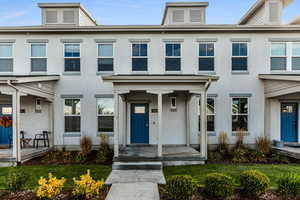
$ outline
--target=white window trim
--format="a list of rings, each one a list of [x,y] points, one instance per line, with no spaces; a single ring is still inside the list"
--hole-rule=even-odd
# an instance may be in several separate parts
[[[82,125],[81,127],[82,119],[81,115],[82,111],[82,100],[81,98],[64,98],[63,101],[63,129],[64,133],[69,134],[76,133],[74,134],[80,133],[81,135],[82,129]],[[78,99],[80,102],[80,114],[78,115],[70,114],[72,115],[66,115],[64,111],[65,105],[65,101],[68,100],[76,100]],[[65,117],[75,117],[73,116],[77,117],[76,116],[78,117],[79,115],[80,119],[80,131],[78,132],[73,132],[75,131],[70,132],[66,132],[65,129],[66,128],[65,125]]]
[[[300,55],[294,56],[293,53],[293,48],[295,44],[296,44],[300,45],[300,42],[292,42],[291,45],[291,70],[294,72],[300,72],[300,68],[299,70],[293,70],[293,61],[292,63],[293,59],[294,58],[300,58]]]
[[[0,59],[12,59],[13,64],[13,68],[12,72],[10,71],[6,71],[6,72],[4,71],[0,72],[0,74],[12,74],[14,71],[14,65],[15,67],[14,63],[15,61],[14,52],[15,44],[13,43],[1,43],[0,45],[10,45],[12,46],[12,50],[11,55],[12,53],[11,57],[0,57]]]
[[[70,74],[79,73],[80,75],[82,67],[81,65],[82,65],[81,61],[82,51],[81,43],[63,43],[63,52],[64,64],[64,68],[63,73],[66,74]],[[79,58],[80,60],[80,70],[78,71],[65,71],[65,59],[77,59]],[[68,45],[79,45],[79,52],[80,56],[78,57],[65,57],[65,46]]]
[[[131,73],[142,73],[140,74],[147,73],[149,70],[149,46],[148,42],[144,42],[142,41],[140,42],[133,42],[129,45],[131,45],[131,55],[130,53],[131,57],[130,61],[131,65]],[[139,71],[133,70],[132,65],[132,59],[134,58],[147,58],[147,70],[145,71]],[[146,44],[147,46],[147,56],[133,56],[133,45],[135,44]]]
[[[248,73],[249,71],[249,47],[250,43],[246,41],[232,41],[231,44],[231,60],[230,58],[231,66],[231,70],[232,74],[239,73]],[[247,58],[247,70],[233,70],[232,67],[232,58]],[[236,44],[234,43],[243,44],[247,44],[247,56],[233,56],[233,44]]]
[[[269,51],[270,49],[269,64],[270,62],[269,67],[270,72],[275,73],[282,72],[286,72],[291,71],[291,65],[289,68],[288,59],[289,59],[288,56],[288,42],[270,42]],[[286,60],[286,64],[285,68],[287,69],[283,70],[272,70],[271,59],[272,58],[285,58]],[[272,56],[272,45],[274,44],[284,44],[285,46],[285,54],[287,55],[283,56]]]
[[[46,43],[30,43],[30,72],[33,73],[46,73],[48,70],[48,44]],[[42,59],[40,58],[46,59],[46,71],[32,71],[31,64],[32,59]],[[32,54],[32,45],[45,45],[46,53],[45,57],[33,57]]]
[[[101,131],[101,132],[99,131],[98,122],[98,117],[102,116],[106,116],[115,117],[115,114],[100,114],[98,112],[98,100],[101,99],[108,99],[108,98],[113,100],[114,102],[114,97],[110,98],[111,97],[101,97],[103,98],[97,97],[96,100],[96,121],[97,119],[96,127],[97,133],[101,134],[101,133],[105,134],[109,134],[109,135],[114,133],[114,131],[112,132],[107,132]],[[115,111],[113,112],[115,113]],[[114,130],[114,127],[113,128]]]
[[[100,74],[110,74],[114,73],[115,69],[115,51],[114,44],[112,43],[96,43],[97,47],[96,58],[97,56],[97,73]],[[112,58],[113,60],[113,70],[111,71],[99,71],[98,68],[98,59],[100,58]],[[99,56],[99,45],[112,45],[112,56]]]
[[[206,113],[207,117],[210,116],[214,116],[214,128],[215,130],[213,131],[208,131],[207,129],[207,133],[213,134],[216,133],[216,113],[217,113],[216,110],[216,97],[207,97],[207,99],[213,99],[214,103],[214,113],[212,114],[208,114],[207,103],[206,104]],[[200,111],[200,100],[199,98],[198,105],[198,111]],[[200,120],[201,114],[200,112],[198,115],[198,119]],[[198,126],[199,133],[201,133],[201,129],[200,131]]]
[[[233,133],[237,133],[237,131],[233,131],[232,122],[233,124],[232,120],[232,116],[248,116],[247,130],[243,132],[245,132],[247,135],[249,132],[250,116],[250,98],[248,97],[230,97],[231,99],[231,109],[230,107],[231,111],[231,132]],[[247,103],[248,107],[247,114],[241,113],[236,114],[235,112],[234,114],[232,110],[233,106],[233,99],[236,98],[243,99],[243,98],[247,99]]]
[[[198,58],[197,65],[197,71],[200,73],[214,73],[216,72],[215,65],[216,67],[215,59],[216,55],[215,46],[215,42],[200,42],[198,43],[197,54]],[[201,58],[213,58],[214,60],[214,70],[207,71],[201,70],[199,68],[199,59]],[[200,56],[200,45],[203,44],[207,44],[205,45],[212,44],[213,44],[214,48],[214,56]]]
[[[164,45],[164,70],[165,74],[175,74],[182,73],[182,50],[183,52],[182,47],[182,43],[180,42],[165,42]],[[180,70],[176,71],[172,71],[166,70],[166,59],[168,58],[179,58],[180,60]],[[166,46],[169,44],[179,44],[180,46],[180,56],[167,56],[166,53]]]

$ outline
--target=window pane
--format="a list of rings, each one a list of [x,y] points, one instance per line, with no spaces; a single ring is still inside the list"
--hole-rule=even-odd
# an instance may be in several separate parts
[[[207,56],[214,56],[214,44],[207,44]]]
[[[233,98],[232,101],[232,113],[236,114],[240,113],[239,108],[239,98]]]
[[[111,44],[99,44],[98,47],[98,56],[103,56],[112,57],[113,55],[113,45]]]
[[[247,43],[240,43],[240,56],[247,56],[248,55],[247,52]]]
[[[207,44],[199,44],[199,56],[207,56],[207,50],[206,52],[207,46]]]
[[[232,113],[237,114],[247,114],[248,112],[248,99],[246,98],[233,98],[232,101]]]
[[[132,44],[132,56],[139,56],[139,52],[140,48],[139,44]]]
[[[232,58],[232,71],[247,71],[247,60],[249,59],[245,58]]]
[[[166,44],[166,56],[173,56],[174,55],[173,48],[173,44]]]
[[[272,44],[271,49],[271,55],[274,56],[286,56],[286,44]]]
[[[293,50],[292,55],[295,56],[300,56],[300,43],[294,43],[293,46]]]
[[[135,71],[147,71],[147,66],[148,62],[146,61],[149,59],[145,58],[133,58],[132,61],[132,70]]]
[[[98,116],[98,131],[101,132],[113,132],[114,122],[114,117],[112,116]]]
[[[47,59],[45,58],[32,58],[31,61],[31,71],[34,72],[43,72],[47,71]]]
[[[212,116],[207,116],[207,131],[213,132],[214,131],[215,131],[214,119],[215,117],[211,115]]]
[[[207,98],[207,114],[209,115],[214,114],[215,110],[214,112],[214,105],[215,107],[214,103],[214,99],[211,98]]]
[[[114,113],[114,99],[112,98],[100,98],[102,99],[97,99],[97,111],[99,115],[113,115]]]
[[[80,45],[78,44],[65,44],[65,57],[80,57]]]
[[[232,43],[232,55],[235,56],[240,56],[240,54],[239,51],[240,53],[240,48],[239,43]]]
[[[0,47],[0,57],[12,57],[12,45],[10,44],[1,44]]]
[[[80,128],[81,126],[80,121],[81,123],[80,116],[65,116],[65,132],[80,132]]]
[[[140,44],[140,56],[147,56],[147,44]]]
[[[232,131],[237,131],[239,130],[248,131],[248,116],[234,115],[232,117]]]
[[[173,44],[174,46],[174,55],[172,56],[181,56],[181,45],[179,44]]]
[[[98,69],[99,73],[101,71],[113,71],[113,58],[98,58]]]
[[[65,99],[64,114],[67,115],[80,115],[80,99]]]
[[[292,70],[300,70],[300,57],[293,57],[292,60]]]
[[[31,44],[31,57],[46,57],[46,45],[44,44]]]
[[[165,62],[166,64],[166,71],[180,71],[181,69],[181,59],[179,58],[166,58]]]
[[[80,72],[80,58],[76,59],[73,59],[65,58],[65,72]]]
[[[271,57],[271,70],[286,70],[286,60],[285,56],[284,58],[273,57],[272,59]]]
[[[214,58],[199,58],[199,71],[214,71]]]
[[[13,59],[0,59],[0,72],[13,72]]]

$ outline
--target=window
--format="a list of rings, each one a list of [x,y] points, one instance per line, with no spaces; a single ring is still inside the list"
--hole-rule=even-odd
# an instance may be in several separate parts
[[[271,46],[271,70],[286,70],[287,66],[287,58],[286,43],[273,43]]]
[[[4,44],[0,44],[0,72],[13,72],[13,52],[12,54],[13,49],[13,45],[11,44],[6,44],[2,43]]]
[[[64,47],[65,47],[64,51],[65,63],[65,72],[80,72],[80,44],[65,44]]]
[[[248,69],[248,44],[246,43],[238,43],[234,42],[236,43],[232,43],[232,71],[247,71]]]
[[[98,126],[98,131],[101,132],[113,132],[114,128],[114,99],[112,98],[101,98],[97,99],[97,108]]]
[[[181,69],[181,44],[173,44],[167,43],[165,46],[165,56],[166,54],[165,63],[165,70],[168,71],[180,71]]]
[[[98,72],[113,72],[114,68],[113,48],[113,44],[98,44]]]
[[[293,43],[292,52],[292,70],[300,70],[300,43]]]
[[[139,44],[132,44],[132,71],[147,71],[148,67],[148,57],[147,59],[148,54],[147,50],[148,46],[147,44],[141,43]]]
[[[81,130],[81,110],[80,99],[65,99],[64,110],[64,116],[65,128],[65,132],[80,132]]]
[[[232,98],[232,130],[233,132],[240,131],[248,131],[248,115],[249,111],[248,102],[248,98]]]
[[[172,18],[174,23],[180,23],[184,22],[184,10],[174,10],[173,13]]]
[[[63,11],[63,23],[69,23],[71,24],[75,22],[75,14],[73,10],[67,10]]]
[[[31,71],[34,72],[46,72],[47,70],[47,61],[46,44],[31,44]]]
[[[199,46],[199,71],[214,71],[214,44],[212,43],[200,43]]]
[[[47,24],[56,23],[58,22],[58,15],[57,11],[51,10],[53,11],[49,10],[45,12],[46,20],[45,20]]]
[[[207,98],[207,112],[206,110],[207,118],[207,131],[210,132],[214,132],[215,130],[215,98]],[[201,131],[200,114],[199,110],[198,108],[199,124],[199,131]],[[199,102],[199,108],[200,106],[200,100]]]

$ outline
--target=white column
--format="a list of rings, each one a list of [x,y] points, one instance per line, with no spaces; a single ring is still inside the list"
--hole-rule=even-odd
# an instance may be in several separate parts
[[[123,142],[123,146],[125,147],[127,144],[127,103],[125,98],[125,101],[123,103],[123,137],[124,135]]]
[[[200,115],[201,127],[200,134],[201,132],[200,139],[200,152],[201,156],[207,158],[207,123],[206,106],[207,102],[206,97],[206,92],[204,91],[202,92],[201,93],[201,97],[200,103],[201,101],[200,110]]]
[[[20,109],[20,96],[19,91],[15,91],[12,96],[13,117],[13,157],[17,159],[16,160],[17,162],[21,162],[21,156],[20,139],[20,133],[19,129],[20,113],[19,115]]]
[[[161,138],[162,140],[163,123],[162,118],[162,93],[159,93],[157,94],[158,98],[158,157],[162,157],[162,143]]]
[[[114,157],[118,157],[119,155],[119,95],[118,93],[114,93]]]
[[[187,96],[186,101],[186,145],[189,146],[190,146],[190,136],[191,132],[190,129],[191,131],[190,123],[191,125],[190,120],[190,101],[191,97],[189,96]]]

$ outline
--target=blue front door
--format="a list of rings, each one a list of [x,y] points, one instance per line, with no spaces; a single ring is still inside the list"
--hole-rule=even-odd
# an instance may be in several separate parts
[[[12,140],[12,106],[10,105],[2,105],[4,104],[0,105],[0,145],[6,145],[11,144]]]
[[[149,106],[148,104],[140,103],[133,103],[135,104],[131,104],[131,144],[149,144]]]
[[[285,142],[298,142],[298,104],[296,103],[282,103],[281,106],[281,140]]]

